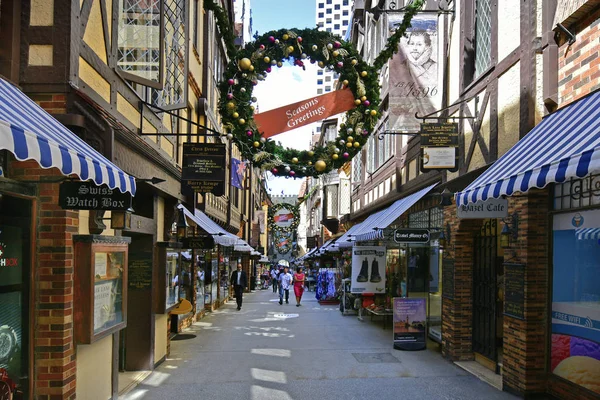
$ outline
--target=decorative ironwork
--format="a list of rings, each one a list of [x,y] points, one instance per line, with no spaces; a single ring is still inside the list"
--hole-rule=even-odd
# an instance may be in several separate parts
[[[590,175],[583,178],[573,178],[563,183],[555,185],[554,194],[554,209],[558,210],[567,209],[582,208],[592,206],[600,205],[600,175]]]
[[[401,13],[405,12],[409,6],[413,4],[413,0],[405,0],[407,1],[402,1],[403,5],[399,5],[397,1],[390,1],[387,6],[387,9],[383,9],[378,6],[371,11],[374,13]],[[435,13],[446,14],[455,12],[455,0],[440,0],[436,2],[438,7],[437,9],[423,9],[419,12],[426,13]]]

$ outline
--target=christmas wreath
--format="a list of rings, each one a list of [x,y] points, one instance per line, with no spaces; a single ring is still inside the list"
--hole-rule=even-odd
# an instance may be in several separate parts
[[[293,232],[285,232],[283,233],[275,233],[274,238],[276,250],[279,254],[286,254],[292,250]]]
[[[233,36],[226,12],[212,0],[204,0],[205,8],[215,13],[218,27],[226,43],[227,53],[230,60],[219,86],[219,111],[229,139],[234,141],[245,158],[264,170],[270,170],[274,175],[293,177],[316,176],[340,167],[360,151],[380,118],[379,70],[397,51],[399,42],[414,15],[424,5],[424,0],[416,0],[408,6],[402,23],[388,40],[386,46],[371,65],[365,62],[352,44],[344,41],[328,32],[315,29],[282,29],[255,36],[255,40],[237,51],[233,43]],[[346,113],[345,122],[341,124],[339,133],[335,140],[307,151],[285,148],[272,140],[262,136],[253,118],[256,98],[252,96],[253,87],[266,78],[272,68],[281,67],[285,61],[304,69],[306,62],[317,63],[320,68],[332,70],[339,74],[338,88],[349,88],[354,95],[356,107]]]
[[[269,207],[268,213],[268,223],[270,231],[278,234],[289,233],[293,232],[297,228],[300,219],[299,212],[299,207],[288,203],[279,203]],[[277,225],[279,223],[288,221],[291,222],[286,226]]]

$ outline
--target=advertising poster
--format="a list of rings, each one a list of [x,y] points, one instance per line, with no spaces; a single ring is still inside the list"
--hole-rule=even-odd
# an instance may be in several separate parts
[[[352,252],[352,270],[351,293],[385,293],[386,284],[385,280],[386,254],[386,246],[354,246]]]
[[[599,272],[600,262],[600,210],[567,213],[555,215],[553,222],[553,265],[551,371],[554,374],[586,388],[600,395],[600,330],[600,276]]]
[[[400,350],[421,350],[426,349],[426,299],[422,298],[393,298],[393,336],[394,348]]]
[[[442,91],[439,85],[441,68],[438,58],[440,49],[438,31],[438,16],[433,14],[417,15],[411,21],[412,27],[408,29],[405,36],[401,39],[398,51],[390,61],[389,66],[389,96],[390,124],[389,129],[410,132],[418,132],[420,128],[420,121],[415,118],[416,111],[422,116],[433,112],[441,107],[441,99]],[[404,14],[388,14],[390,35],[394,32],[403,20]]]

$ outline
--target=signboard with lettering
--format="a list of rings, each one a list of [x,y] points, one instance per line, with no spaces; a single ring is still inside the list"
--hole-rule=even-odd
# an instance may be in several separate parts
[[[508,199],[497,199],[491,198],[484,201],[480,200],[475,203],[471,203],[467,205],[462,205],[457,208],[457,217],[464,219],[475,219],[498,218],[504,218],[508,216]]]
[[[209,235],[205,235],[203,236],[199,236],[188,238],[183,239],[183,248],[188,249],[201,249],[208,250],[214,248],[215,243],[213,236]]]
[[[111,189],[107,186],[103,185],[99,186],[92,182],[67,181],[60,184],[59,191],[59,206],[64,209],[79,210],[127,210],[131,208],[132,200],[131,194],[127,192],[123,193],[116,189]]]
[[[182,184],[190,188],[195,192],[204,193],[211,193],[217,196],[223,195],[226,175],[226,144],[202,143],[183,143]]]
[[[152,251],[135,251],[129,253],[128,266],[128,284],[130,289],[137,290],[149,290],[152,286],[152,272],[153,258]]]
[[[525,264],[504,263],[504,314],[519,319],[524,319],[524,310]]]
[[[422,350],[426,349],[426,339],[425,335],[427,322],[426,307],[426,299],[422,298],[403,298],[395,297],[393,300],[393,345],[395,349],[402,350]]]
[[[452,171],[456,171],[458,167],[458,124],[454,123],[423,123],[421,126],[421,170],[424,172],[441,169],[448,169]]]
[[[430,231],[426,229],[398,229],[394,231],[394,241],[397,243],[428,243],[430,239]]]

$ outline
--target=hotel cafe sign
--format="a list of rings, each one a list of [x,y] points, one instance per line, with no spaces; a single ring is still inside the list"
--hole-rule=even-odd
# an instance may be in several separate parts
[[[457,212],[458,217],[464,219],[474,219],[497,218],[504,218],[508,216],[508,199],[492,199],[494,198],[483,201],[479,201],[475,203],[471,203],[466,205],[462,205],[458,207]]]

